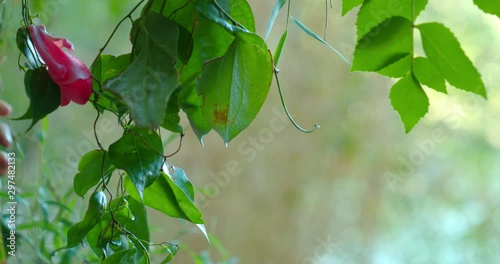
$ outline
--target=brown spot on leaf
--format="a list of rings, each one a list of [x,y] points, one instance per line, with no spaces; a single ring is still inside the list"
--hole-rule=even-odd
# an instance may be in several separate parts
[[[227,109],[218,110],[214,111],[213,116],[214,116],[214,120],[216,124],[226,124],[228,119],[228,109],[226,108]]]

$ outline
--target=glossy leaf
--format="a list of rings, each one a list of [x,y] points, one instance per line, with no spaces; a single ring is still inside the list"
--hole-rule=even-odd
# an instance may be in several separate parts
[[[440,71],[436,67],[429,59],[422,57],[418,57],[414,59],[413,64],[414,74],[417,79],[420,83],[425,85],[439,92],[447,94],[445,80],[443,76]]]
[[[133,214],[133,219],[131,222],[130,220],[125,223],[124,224],[128,231],[132,232],[136,237],[144,241],[150,241],[150,237],[148,221],[146,208],[144,204],[135,200],[129,196],[125,196],[125,198],[128,202],[128,206],[130,210]]]
[[[500,1],[496,0],[474,0],[474,2],[480,9],[486,13],[492,14],[498,16],[496,17],[500,17]]]
[[[133,129],[126,133],[117,141],[109,146],[109,155],[112,163],[115,167],[126,171],[128,176],[132,181],[141,198],[145,188],[153,183],[160,175],[160,170],[163,163],[163,158],[161,155],[163,152],[163,146],[160,137],[154,132],[144,129]]]
[[[390,18],[397,17],[405,18],[410,21],[414,21],[425,8],[429,0],[397,0],[393,1],[381,0],[364,1],[364,2],[358,14],[358,18],[356,23],[357,31],[357,39],[360,40],[375,27],[384,27],[401,22],[401,20],[393,20]],[[371,37],[376,35],[372,32]]]
[[[360,5],[365,1],[363,0],[342,0],[342,15],[344,15],[348,13],[351,10],[356,7]]]
[[[150,186],[144,190],[143,199],[144,204],[147,206],[157,210],[171,217],[185,219],[196,224],[203,224],[202,213],[183,191],[171,180],[169,176],[164,173],[162,173],[160,177]],[[139,200],[140,198],[138,193],[133,187],[131,181],[127,179],[125,182],[125,187],[132,198]]]
[[[166,109],[166,103],[169,97],[177,87],[178,75],[176,68],[177,52],[177,47],[179,31],[176,23],[156,13],[148,13],[141,26],[141,30],[137,38],[138,52],[137,56],[133,61],[121,74],[105,83],[104,88],[113,92],[119,95],[129,108],[133,119],[138,127],[157,128],[163,121]]]
[[[197,86],[198,92],[203,98],[202,113],[214,130],[221,136],[226,144],[237,135],[251,123],[259,111],[267,96],[271,82],[273,73],[271,57],[264,42],[259,36],[252,33],[242,33],[237,34],[236,38],[222,58],[207,63]]]
[[[446,80],[452,85],[460,89],[480,95],[486,98],[487,96],[484,84],[479,73],[470,60],[465,54],[458,41],[450,30],[440,23],[426,23],[418,26],[422,36],[423,47],[427,56],[443,75]]]
[[[79,172],[75,175],[73,184],[73,188],[76,194],[82,197],[104,177],[108,176],[113,172],[114,168],[109,157],[108,152],[100,150],[94,150],[89,152],[82,156],[79,162],[78,167]]]
[[[353,63],[351,71],[376,71],[381,70],[398,61],[408,56],[412,51],[412,23],[407,19],[400,17],[393,17],[390,22],[384,26],[385,21],[375,28],[358,42],[355,49]],[[408,72],[410,64],[404,66],[408,66],[405,72]]]
[[[130,248],[132,249],[123,250],[115,253],[105,259],[101,264],[127,264],[132,263],[136,260],[135,259],[134,255],[138,252],[136,248]]]
[[[266,33],[264,39],[265,40],[267,40],[270,34],[275,22],[278,15],[281,9],[282,9],[286,2],[286,0],[277,0],[271,12],[268,23],[266,29]]]
[[[106,197],[103,191],[99,191],[92,194],[89,200],[89,205],[87,210],[85,213],[83,220],[77,223],[70,227],[67,233],[68,242],[66,247],[69,248],[76,246],[87,234],[93,227],[99,223],[104,213],[106,206]]]
[[[26,113],[20,117],[13,120],[19,120],[32,119],[32,121],[27,131],[28,131],[40,120],[55,110],[60,106],[60,89],[58,85],[53,82],[46,69],[44,67],[26,71],[24,81],[26,93],[30,101],[30,105]]]
[[[390,93],[390,100],[393,107],[399,114],[404,125],[407,134],[428,111],[429,105],[429,101],[424,91],[416,79],[410,73],[401,79],[392,86]]]
[[[348,59],[343,55],[337,49],[332,46],[327,42],[320,37],[300,21],[292,17],[290,17],[292,20],[296,25],[310,36],[328,47],[340,56],[345,62],[350,63]]]

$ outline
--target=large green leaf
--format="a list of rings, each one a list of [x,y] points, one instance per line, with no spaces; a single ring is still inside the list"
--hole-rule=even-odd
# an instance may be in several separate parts
[[[487,13],[495,15],[498,17],[500,17],[500,1],[498,0],[474,0],[474,3],[482,10]]]
[[[214,130],[216,130],[225,142],[227,143],[237,135],[251,123],[259,111],[267,96],[272,79],[273,70],[271,57],[264,42],[259,36],[252,33],[248,33],[240,32],[225,54],[222,58],[207,63],[198,84],[198,92],[203,98],[202,113]]]
[[[418,82],[410,72],[408,75],[402,78],[397,82],[393,86],[390,93],[390,100],[393,107],[399,114],[404,125],[406,132],[408,133],[428,111],[429,101],[427,96]]]
[[[13,120],[19,120],[32,119],[31,124],[27,130],[28,131],[40,120],[55,110],[60,106],[60,98],[61,98],[59,85],[55,84],[44,67],[43,67],[26,71],[24,81],[26,93],[30,101],[30,105],[26,113],[20,117]]]
[[[161,176],[150,186],[144,190],[143,199],[143,203],[147,206],[157,210],[171,217],[184,219],[196,224],[203,224],[202,213],[190,199],[182,189],[173,182],[167,174],[161,172]],[[132,198],[139,200],[140,198],[131,181],[126,179],[124,184],[126,189]]]
[[[378,71],[408,56],[412,51],[412,22],[402,17],[393,17],[385,26],[383,22],[373,29],[357,43],[354,55],[353,63],[351,71]],[[406,73],[409,70],[410,64],[407,65]],[[370,34],[375,32],[378,34]]]
[[[114,168],[112,165],[107,151],[99,150],[94,150],[87,153],[81,157],[78,167],[79,172],[75,175],[73,185],[74,190],[76,194],[83,197],[87,192],[90,189],[98,183],[103,177],[107,177],[113,172]]]
[[[357,39],[359,40],[364,37],[368,32],[371,37],[376,36],[376,32],[373,32],[372,29],[382,24],[383,27],[400,22],[400,20],[392,20],[391,17],[403,17],[410,21],[414,21],[427,4],[429,0],[393,0],[389,1],[385,0],[370,0],[364,2],[359,12],[356,24],[357,26]]]
[[[103,191],[99,191],[92,194],[89,200],[89,205],[83,220],[71,226],[67,232],[67,248],[75,247],[87,234],[91,229],[99,223],[104,213],[106,206],[106,197]]]
[[[128,176],[132,181],[141,198],[146,187],[150,185],[159,177],[161,167],[163,163],[163,157],[161,156],[163,152],[163,146],[160,138],[157,133],[144,129],[132,129],[126,133],[117,141],[109,146],[109,155],[112,163],[115,167],[126,171]]]
[[[443,76],[440,71],[436,67],[429,59],[422,57],[418,57],[414,59],[413,64],[414,75],[420,83],[425,85],[439,92],[447,93],[445,80]]]
[[[484,84],[479,73],[470,60],[465,54],[458,41],[450,30],[440,23],[426,23],[418,26],[422,36],[423,47],[427,56],[440,71],[448,82],[452,85],[460,89],[478,94],[486,98],[487,96]]]
[[[165,114],[168,98],[177,87],[178,75],[176,67],[178,35],[179,35],[178,25],[173,21],[168,19],[163,16],[151,11],[140,25],[141,29],[137,38],[137,56],[133,61],[121,74],[105,83],[104,88],[114,92],[119,95],[129,108],[133,119],[138,127],[157,128],[163,121]]]

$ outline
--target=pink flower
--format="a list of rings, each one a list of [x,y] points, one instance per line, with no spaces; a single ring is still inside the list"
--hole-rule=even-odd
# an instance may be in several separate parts
[[[37,26],[31,24],[28,28],[31,40],[40,56],[47,68],[49,74],[54,82],[59,85],[61,92],[61,106],[65,106],[71,101],[84,105],[89,99],[92,92],[92,77],[88,68],[79,60],[62,49],[63,47],[72,52],[73,50],[73,45],[69,40],[62,38],[54,38],[46,32],[45,26],[41,25]]]

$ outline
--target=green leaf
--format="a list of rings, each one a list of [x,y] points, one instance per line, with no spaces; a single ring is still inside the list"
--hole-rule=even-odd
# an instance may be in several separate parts
[[[392,20],[393,17],[400,17],[405,18],[410,21],[415,21],[421,11],[423,11],[429,0],[397,0],[393,1],[381,0],[370,0],[364,2],[359,12],[356,24],[357,28],[357,39],[360,40],[375,27],[382,25],[384,27],[391,25],[391,24],[400,22],[400,20]],[[371,32],[371,37],[375,37],[375,33]]]
[[[197,9],[199,13],[208,19],[218,24],[230,33],[234,34],[237,32],[244,32],[248,31],[253,32],[255,31],[254,19],[252,11],[246,0],[220,0],[216,2],[212,0],[201,0],[197,2]],[[236,26],[233,22],[239,23]]]
[[[492,14],[498,16],[496,17],[500,17],[500,1],[498,0],[474,0],[474,2],[480,9],[486,13]]]
[[[360,5],[365,1],[363,0],[342,0],[342,16],[343,16],[349,12],[351,10],[356,7]]]
[[[105,259],[101,264],[127,264],[134,263],[135,257],[134,257],[137,252],[137,248],[130,248],[132,249],[123,250],[115,253]]]
[[[282,9],[286,2],[286,0],[277,0],[277,1],[272,10],[270,15],[268,23],[266,29],[266,33],[264,39],[265,41],[268,38],[273,27],[280,10]]]
[[[458,41],[450,30],[440,23],[426,23],[418,26],[422,36],[423,47],[426,54],[430,60],[440,71],[448,82],[452,85],[460,89],[480,95],[486,98],[487,96],[484,84],[479,73],[470,60],[465,54]]]
[[[101,191],[93,193],[89,200],[89,205],[83,220],[70,227],[67,233],[68,242],[66,247],[69,248],[76,246],[87,234],[91,229],[99,223],[104,213],[106,206],[106,195]]]
[[[177,24],[161,15],[151,12],[146,17],[141,25],[141,29],[137,38],[137,44],[140,49],[137,56],[134,60],[121,74],[105,83],[104,88],[113,92],[119,95],[129,108],[133,119],[138,127],[157,128],[163,121],[166,109],[166,103],[169,97],[177,86],[178,74],[176,68],[178,36],[179,32]]]
[[[251,33],[245,33],[241,32],[230,46],[226,53],[221,59],[217,59],[207,63],[197,86],[199,95],[203,97],[204,103],[201,108],[203,115],[211,126],[221,136],[226,144],[230,141],[251,123],[259,111],[267,96],[272,79],[272,75],[273,71],[271,57],[264,42],[258,35]]]
[[[173,181],[186,195],[191,201],[192,202],[194,202],[194,188],[192,184],[188,179],[183,169],[181,168],[176,167],[172,165],[167,165],[167,169],[166,173]]]
[[[414,74],[417,79],[420,83],[425,85],[439,92],[447,94],[445,80],[443,76],[440,71],[436,67],[429,59],[422,57],[418,57],[414,59],[413,64]]]
[[[87,191],[97,184],[103,177],[108,177],[114,170],[109,157],[108,152],[100,150],[94,150],[87,153],[81,157],[78,167],[79,172],[75,175],[73,184],[73,188],[76,194],[82,197],[87,193]]]
[[[320,37],[305,25],[298,20],[292,17],[290,17],[295,24],[301,29],[309,35],[318,41],[322,43],[328,47],[340,56],[345,62],[350,63],[345,56],[340,53],[337,49],[332,46]]]
[[[408,54],[405,56],[393,63],[388,65],[388,66],[377,71],[380,74],[391,77],[396,78],[405,76],[410,70],[411,68],[412,58],[412,54]]]
[[[144,204],[135,200],[129,196],[125,196],[125,198],[128,202],[128,206],[134,217],[132,221],[127,221],[127,223],[123,223],[124,226],[139,239],[146,241],[150,241],[150,237],[148,221],[146,208]]]
[[[126,133],[117,141],[109,146],[109,155],[112,163],[115,167],[126,171],[128,176],[132,181],[141,198],[145,188],[153,183],[160,175],[160,170],[164,160],[162,156],[163,148],[160,137],[154,132],[144,129],[132,129]]]
[[[189,86],[181,91],[179,95],[180,106],[186,114],[189,120],[191,126],[200,141],[201,144],[203,144],[203,138],[212,128],[207,119],[203,115],[201,108],[203,104],[203,98],[198,95],[195,86]]]
[[[30,105],[27,111],[23,116],[13,119],[16,120],[32,119],[32,123],[26,132],[30,130],[37,122],[58,108],[60,104],[60,87],[55,83],[53,81],[44,67],[35,69],[31,69],[26,72],[24,78],[25,88],[27,95],[30,100]]]
[[[202,213],[189,198],[184,191],[180,188],[171,180],[169,176],[161,172],[161,176],[150,186],[144,190],[143,199],[143,203],[147,206],[157,210],[171,217],[185,219],[196,224],[203,224]],[[139,201],[140,198],[137,192],[133,187],[131,181],[127,178],[124,183],[126,189],[129,193],[131,197]]]
[[[424,91],[418,82],[410,72],[409,74],[401,79],[393,85],[389,96],[393,107],[399,114],[404,125],[406,132],[408,133],[428,111],[429,101]]]
[[[400,17],[394,17],[385,27],[383,22],[377,27],[373,28],[371,32],[358,41],[354,54],[353,64],[350,71],[378,71],[408,56],[412,51],[412,23],[407,19]],[[378,34],[372,34],[376,37],[371,37],[372,33],[376,33]],[[408,71],[410,65],[408,65],[408,69],[404,70]]]
[[[168,255],[161,263],[162,264],[164,264],[169,263],[178,252],[179,250],[179,246],[172,244],[169,243],[165,245],[162,244],[162,247],[167,251]]]
[[[282,51],[283,48],[287,38],[288,30],[285,30],[283,33],[277,46],[274,55],[274,65],[276,68],[279,61]]]
[[[180,112],[179,101],[179,94],[183,87],[179,87],[179,88],[175,90],[173,94],[170,97],[168,102],[164,119],[161,125],[164,128],[172,132],[177,133],[181,133],[183,132],[183,128],[179,125],[180,121],[179,110]]]

